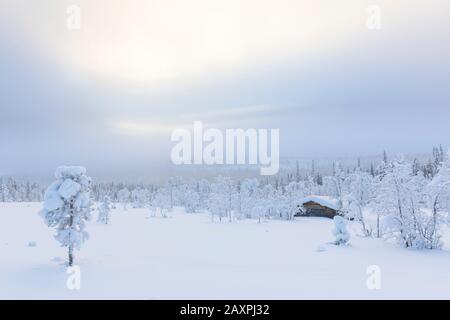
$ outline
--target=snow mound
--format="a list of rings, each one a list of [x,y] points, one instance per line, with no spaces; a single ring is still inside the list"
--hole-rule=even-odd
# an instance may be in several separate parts
[[[28,247],[36,247],[37,245],[38,244],[34,241],[30,241],[28,244]]]
[[[317,247],[316,252],[322,252],[326,251],[326,247],[323,245],[321,245]]]

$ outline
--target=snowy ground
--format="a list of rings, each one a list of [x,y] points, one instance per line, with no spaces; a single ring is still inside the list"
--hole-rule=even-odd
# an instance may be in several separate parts
[[[300,218],[293,222],[275,221],[260,224],[251,220],[233,222],[211,223],[209,216],[202,214],[187,214],[179,210],[170,214],[169,218],[151,218],[148,209],[113,210],[109,226],[98,225],[94,218],[88,227],[91,238],[77,254],[75,263],[81,267],[81,290],[71,291],[66,288],[65,258],[67,252],[52,238],[52,232],[37,214],[41,203],[0,203],[0,299],[26,298],[43,298],[70,299],[89,298],[188,299],[293,299],[338,298],[375,299],[388,298],[450,298],[450,253],[447,249],[440,251],[421,251],[407,250],[378,239],[366,239],[353,235],[349,248],[326,245],[331,239],[332,220],[320,218]],[[378,265],[381,269],[381,290],[369,290],[366,285],[368,265]],[[316,250],[320,245],[324,245],[325,251]],[[37,242],[35,247],[28,245],[33,241]],[[445,241],[450,244],[448,236]]]

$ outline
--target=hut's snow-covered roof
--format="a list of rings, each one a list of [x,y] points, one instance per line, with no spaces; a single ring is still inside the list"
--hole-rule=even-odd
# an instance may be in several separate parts
[[[334,210],[338,210],[338,201],[335,199],[331,197],[327,196],[322,196],[312,195],[307,197],[306,197],[302,200],[302,204],[304,204],[308,202],[314,202],[319,204],[322,206],[330,208]]]

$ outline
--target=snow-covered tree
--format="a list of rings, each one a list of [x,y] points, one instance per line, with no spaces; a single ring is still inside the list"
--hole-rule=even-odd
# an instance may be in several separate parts
[[[450,212],[450,149],[448,154],[442,163],[436,175],[431,181],[427,187],[427,195],[429,199],[429,204],[433,211],[433,214],[437,214],[439,210],[445,211],[448,215]]]
[[[0,182],[0,193],[1,201],[4,202],[11,202],[12,200],[11,194],[9,190],[8,185],[2,179]]]
[[[88,239],[88,234],[85,228],[85,222],[91,218],[91,210],[90,189],[91,179],[86,174],[86,169],[82,167],[72,166],[62,166],[56,169],[55,176],[56,180],[48,187],[45,193],[43,207],[40,213],[48,226],[56,229],[56,234],[55,238],[59,241],[61,245],[68,248],[68,262],[69,266],[73,266],[74,256],[74,249],[80,249],[83,242]]]
[[[211,187],[209,181],[206,180],[206,179],[202,179],[198,181],[197,186],[199,194],[199,207],[203,209],[206,209],[207,207],[209,195],[211,191]]]
[[[295,214],[299,212],[301,204],[301,200],[306,196],[304,192],[304,184],[301,182],[291,182],[286,186],[285,191],[286,196],[285,199],[285,205],[286,209],[285,214],[285,218],[288,220],[292,220]]]
[[[131,193],[131,197],[133,205],[133,208],[143,208],[148,201],[149,197],[149,191],[143,188],[139,187],[137,188],[135,188]]]
[[[327,191],[327,194],[333,197],[338,200],[338,210],[342,209],[343,204],[344,192],[344,184],[346,175],[341,164],[339,163],[333,165],[333,176],[328,176],[324,178],[324,187]]]
[[[424,239],[425,247],[431,249],[441,247],[440,236],[440,226],[445,220],[449,221],[448,217],[450,212],[450,149],[448,155],[442,162],[437,172],[431,182],[429,182],[425,189],[427,202],[431,210],[430,214],[426,217],[426,221],[421,222],[423,226],[421,232]]]
[[[212,190],[211,199],[209,203],[209,208],[214,211],[213,215],[216,214],[219,216],[220,222],[224,216],[227,216],[230,223],[232,221],[233,207],[233,201],[236,194],[236,187],[234,182],[231,178],[227,177],[223,177],[219,176],[215,180],[211,187]]]
[[[259,181],[256,179],[246,179],[241,182],[239,193],[240,197],[240,211],[239,215],[241,217],[252,218],[252,209],[256,202],[259,201],[258,197],[259,185]]]
[[[386,235],[396,238],[401,245],[408,247],[423,247],[423,242],[420,233],[421,223],[424,212],[424,196],[423,189],[425,185],[425,180],[422,174],[413,175],[412,164],[407,162],[402,158],[394,161],[384,170],[376,189],[375,208],[378,212],[382,212],[384,216],[383,223],[383,228],[388,234]]]
[[[342,210],[348,218],[352,218],[361,223],[363,234],[368,237],[372,232],[370,226],[366,222],[363,211],[372,199],[373,189],[373,178],[369,173],[362,171],[359,166],[355,171],[346,178],[344,183],[347,187],[347,191],[343,197],[343,206]]]
[[[256,217],[258,219],[258,223],[262,223],[263,220],[266,213],[266,209],[262,203],[261,198],[259,198],[257,202],[254,205],[251,210],[251,215],[252,217]]]
[[[130,194],[129,190],[126,187],[120,190],[119,189],[117,196],[119,201],[122,203],[124,211],[125,210],[127,210],[127,204],[129,203],[130,199]]]
[[[18,182],[13,178],[9,176],[6,182],[6,187],[8,196],[6,201],[9,202],[18,201],[22,201],[20,194]]]
[[[185,208],[187,213],[193,213],[198,212],[198,211],[200,207],[200,193],[197,184],[196,184],[194,190],[194,186],[190,185],[186,185],[185,188],[185,201],[184,199],[185,204]]]
[[[333,220],[334,220],[334,225],[333,234],[335,237],[334,244],[337,245],[347,245],[350,239],[350,235],[348,231],[347,230],[347,219],[344,218],[338,215],[336,215]]]
[[[261,190],[262,194],[262,198],[260,199],[261,205],[262,203],[264,210],[263,214],[257,219],[264,219],[267,217],[280,217],[279,207],[280,203],[279,199],[281,194],[270,184],[266,184]]]
[[[109,196],[105,196],[103,202],[99,205],[98,210],[98,215],[97,222],[104,224],[108,224],[109,222],[109,217],[112,206]]]
[[[170,190],[169,191],[164,188],[160,188],[156,193],[153,198],[151,202],[151,207],[154,211],[156,213],[158,209],[160,213],[163,218],[167,218],[167,212],[171,209]]]
[[[180,188],[184,183],[185,185],[184,179],[181,177],[170,177],[168,181],[166,187],[168,196],[169,196],[170,205],[170,209],[173,209],[174,206],[180,204],[180,198],[183,198],[184,194],[183,194],[181,189]]]
[[[42,199],[43,190],[42,189],[39,185],[38,183],[32,183],[30,187],[30,191],[29,195],[30,201],[41,201]]]
[[[217,217],[219,218],[219,222],[222,222],[222,219],[227,216],[227,209],[228,207],[226,199],[223,193],[217,193],[213,192],[210,196],[209,198],[208,209],[210,213],[211,217],[211,221],[214,222],[216,216]]]

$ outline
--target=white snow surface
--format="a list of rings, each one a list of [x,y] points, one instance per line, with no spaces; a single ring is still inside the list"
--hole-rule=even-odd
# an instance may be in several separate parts
[[[302,201],[302,204],[309,202],[315,202],[323,206],[336,210],[338,210],[338,205],[337,200],[331,197],[327,196],[326,196],[313,195],[305,197]]]
[[[81,290],[68,290],[66,286],[66,250],[53,238],[52,229],[45,226],[37,213],[41,208],[42,203],[0,203],[0,299],[47,299],[210,299],[385,299],[450,299],[450,273],[450,231],[445,229],[444,250],[408,250],[383,240],[359,237],[360,227],[356,222],[349,222],[348,228],[352,235],[349,246],[331,246],[333,220],[325,218],[300,217],[293,221],[272,220],[261,224],[254,220],[214,223],[207,214],[188,214],[178,207],[167,218],[151,217],[148,209],[112,209],[109,226],[90,221],[86,227],[91,236],[80,251],[76,251],[75,264],[81,267]],[[381,290],[367,290],[367,268],[372,265],[380,266],[381,273]],[[39,243],[34,247],[28,246],[30,242]]]

